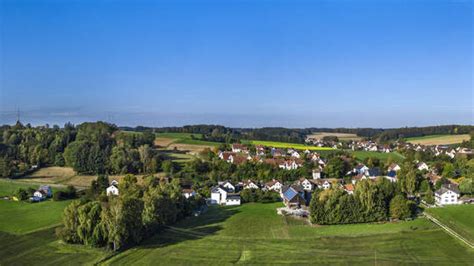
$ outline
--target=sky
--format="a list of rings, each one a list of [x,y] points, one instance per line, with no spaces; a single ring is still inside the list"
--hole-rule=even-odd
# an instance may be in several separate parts
[[[234,127],[374,127],[379,128],[449,124],[474,124],[473,61],[473,3],[469,0],[383,0],[379,1],[335,0],[326,1],[276,0],[153,1],[87,0],[0,0],[0,124],[15,123],[19,110],[21,122],[37,125],[103,120],[122,126],[179,126],[189,124],[218,124]]]

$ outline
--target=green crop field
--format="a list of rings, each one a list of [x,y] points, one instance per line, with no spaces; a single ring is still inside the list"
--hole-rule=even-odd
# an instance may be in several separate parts
[[[139,246],[128,250],[113,257],[104,263],[113,265],[148,264],[175,265],[179,264],[194,265],[198,264],[217,265],[240,263],[251,264],[428,264],[448,264],[471,265],[474,260],[474,251],[460,244],[440,229],[424,219],[418,219],[410,222],[313,227],[300,222],[289,222],[283,217],[277,215],[275,209],[280,204],[246,204],[238,207],[220,208],[212,208],[202,216],[189,218],[157,235]]]
[[[443,145],[456,144],[461,143],[470,139],[470,138],[469,134],[461,134],[459,135],[430,135],[419,137],[415,137],[407,138],[404,140],[410,143],[425,145]]]
[[[458,205],[454,206],[447,206],[440,208],[429,208],[424,211],[429,213],[436,218],[441,222],[464,237],[471,242],[474,243],[474,205]]]
[[[295,143],[288,143],[282,142],[268,141],[252,140],[248,140],[246,141],[241,141],[245,144],[262,145],[267,147],[282,148],[291,148],[301,150],[305,150],[322,151],[335,150],[335,149],[328,147],[318,147]]]

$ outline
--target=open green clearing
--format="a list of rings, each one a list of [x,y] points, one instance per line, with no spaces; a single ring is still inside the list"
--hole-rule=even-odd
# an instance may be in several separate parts
[[[207,264],[218,265],[235,263],[258,264],[372,264],[376,262],[380,264],[451,264],[470,265],[474,259],[474,252],[461,244],[424,218],[408,222],[381,224],[367,224],[315,227],[309,226],[299,222],[294,223],[283,217],[277,215],[275,209],[280,204],[246,204],[238,207],[212,208],[202,216],[189,218],[157,235],[140,246],[126,251],[104,262],[111,265],[148,264],[174,265],[179,264]]]
[[[446,144],[444,145],[463,143],[461,142],[466,141],[470,139],[470,138],[469,134],[462,134],[458,135],[428,135],[420,137],[415,137],[407,138],[404,140],[410,143],[424,145],[441,145]]]
[[[464,237],[471,242],[474,243],[474,205],[458,205],[454,206],[448,206],[437,208],[429,208],[424,210],[429,213],[436,218],[441,222]]]
[[[137,247],[125,251],[104,261],[110,254],[104,250],[64,244],[57,240],[54,235],[54,227],[47,228],[37,225],[30,227],[41,214],[55,216],[50,218],[50,227],[58,222],[63,208],[69,202],[57,202],[48,201],[38,204],[32,204],[13,202],[0,202],[1,221],[0,226],[0,265],[23,264],[37,264],[39,260],[44,265],[73,264],[94,264],[100,262],[115,265],[158,264],[162,265],[191,264],[206,264],[218,265],[236,263],[259,264],[342,264],[367,264],[376,262],[382,264],[446,264],[471,265],[474,258],[474,251],[462,245],[438,227],[423,218],[407,222],[376,224],[364,224],[329,226],[311,226],[300,220],[278,216],[275,209],[282,204],[246,204],[234,207],[211,207],[209,211],[199,217],[190,217],[166,229]],[[29,218],[22,217],[14,218],[21,213],[27,213]],[[18,224],[17,226],[4,226],[7,221]],[[64,206],[52,206],[58,203]],[[39,209],[33,211],[30,206]]]
[[[302,144],[296,143],[290,143],[280,142],[270,141],[250,140],[244,140],[246,141],[241,141],[245,144],[262,145],[267,147],[282,148],[291,148],[301,150],[309,150],[320,151],[335,150],[335,149],[328,147],[322,147],[310,146]]]
[[[400,162],[404,160],[404,156],[400,154],[397,152],[384,153],[380,152],[366,151],[356,151],[346,150],[350,153],[356,157],[357,159],[362,161],[369,157],[374,158],[378,158],[379,160],[386,161],[387,159],[391,157],[394,161]]]
[[[0,200],[0,231],[15,234],[22,234],[30,232],[60,224],[63,210],[71,201],[55,201],[49,200],[37,203],[20,202],[4,200]]]
[[[211,146],[217,146],[221,144],[221,143],[202,140],[202,134],[182,133],[156,133],[157,140],[164,139],[172,140],[172,143],[177,144],[202,145]]]

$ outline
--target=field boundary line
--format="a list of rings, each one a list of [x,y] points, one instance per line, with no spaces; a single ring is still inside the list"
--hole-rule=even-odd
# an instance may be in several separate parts
[[[425,212],[424,211],[424,216],[428,218],[429,220],[433,222],[439,226],[451,235],[458,239],[470,247],[474,249],[474,244],[460,235],[452,229],[445,225],[437,219],[431,215]]]

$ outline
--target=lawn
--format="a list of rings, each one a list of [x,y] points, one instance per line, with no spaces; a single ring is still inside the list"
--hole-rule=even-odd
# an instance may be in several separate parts
[[[415,137],[407,138],[404,140],[410,143],[424,145],[443,145],[456,144],[461,143],[470,139],[470,138],[469,134],[463,134],[459,135],[430,135],[419,137]]]
[[[447,206],[439,208],[429,208],[424,211],[429,213],[436,218],[441,222],[449,227],[456,232],[464,237],[471,242],[474,243],[474,205],[458,205],[454,206]]]
[[[303,144],[293,143],[278,142],[272,141],[249,140],[248,140],[244,141],[241,141],[245,144],[262,145],[267,147],[282,148],[291,148],[301,150],[305,150],[322,151],[335,150],[335,149],[328,147],[321,147],[311,146]]]
[[[402,264],[450,264],[471,265],[474,258],[474,251],[460,244],[441,229],[424,219],[397,223],[344,225],[338,226],[310,226],[300,222],[289,222],[283,217],[277,215],[275,209],[280,204],[246,204],[241,206],[224,208],[214,207],[200,217],[189,218],[158,234],[138,247],[130,249],[113,257],[104,263],[114,265],[128,265],[132,264],[191,265],[201,264],[221,265],[238,263],[255,264]]]

